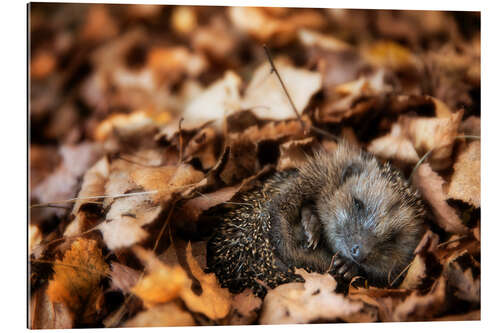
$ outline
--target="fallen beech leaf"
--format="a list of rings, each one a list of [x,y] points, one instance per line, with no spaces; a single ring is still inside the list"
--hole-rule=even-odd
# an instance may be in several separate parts
[[[113,37],[117,34],[119,30],[116,23],[115,19],[110,15],[109,11],[109,7],[103,5],[97,6],[90,6],[87,17],[85,21],[85,25],[82,26],[81,33],[82,38],[86,40],[95,41],[99,41],[107,39]]]
[[[166,112],[163,112],[159,114],[148,110],[138,110],[128,114],[113,114],[100,123],[95,130],[94,136],[97,141],[104,141],[115,131],[122,137],[129,137],[145,131],[149,131],[157,125],[161,125],[168,122],[171,118],[170,114]]]
[[[436,315],[444,311],[443,305],[445,301],[446,281],[442,276],[435,283],[432,287],[430,292],[424,295],[420,295],[415,291],[401,303],[395,307],[393,315],[393,321],[414,321],[430,319]]]
[[[419,157],[413,146],[412,142],[403,135],[402,132],[401,125],[395,122],[392,126],[390,133],[382,137],[375,139],[368,145],[367,150],[379,157],[386,159],[397,160],[411,164],[418,163]]]
[[[318,47],[328,51],[335,52],[350,50],[353,48],[347,43],[330,35],[322,34],[310,29],[300,29],[298,33],[299,40],[306,46],[311,47]]]
[[[480,288],[480,277],[474,278],[471,266],[465,269],[459,264],[459,260],[464,258],[471,257],[467,250],[463,250],[450,257],[444,269],[444,275],[448,282],[449,286],[453,288],[454,294],[458,299],[464,300],[473,304],[480,304],[480,299],[481,295]],[[478,269],[478,266],[473,268]]]
[[[328,274],[308,273],[302,269],[296,271],[305,279],[305,283],[291,283],[283,284],[269,291],[264,300],[260,320],[260,324],[283,324],[306,323],[322,319],[330,321],[342,319],[347,320],[351,316],[356,314],[362,310],[363,304],[359,302],[352,301],[340,294],[335,293],[334,291],[337,284],[334,278]]]
[[[323,17],[313,10],[306,9],[302,9],[294,11],[289,15],[280,15],[284,12],[274,12],[267,10],[269,8],[241,7],[229,7],[228,10],[229,17],[233,24],[237,28],[245,32],[261,42],[270,42],[274,44],[281,45],[288,43],[295,38],[298,29],[303,28],[318,28],[322,26],[326,23]]]
[[[109,163],[107,158],[105,156],[100,160],[85,173],[81,187],[80,191],[77,197],[82,199],[78,199],[75,203],[73,207],[72,213],[76,215],[80,209],[81,206],[87,203],[92,202],[96,202],[98,199],[86,199],[89,197],[99,196],[103,196],[105,192],[105,185],[107,180],[109,176]]]
[[[230,318],[230,325],[247,325],[251,324],[256,320],[258,315],[258,311],[262,305],[262,299],[255,295],[253,293],[250,289],[246,289],[240,293],[233,296],[232,301],[232,305],[233,313]]]
[[[101,279],[108,274],[109,270],[108,266],[104,260],[100,249],[97,245],[96,241],[82,238],[79,238],[72,243],[70,250],[66,251],[62,261],[56,260],[53,268],[55,272],[53,278],[48,284],[47,294],[52,302],[59,303],[63,303],[68,306],[72,313],[79,315],[79,321],[86,322],[92,322],[96,313],[100,308],[99,300],[102,295],[100,284]]]
[[[224,187],[221,189],[214,192],[203,194],[187,201],[181,208],[192,220],[196,221],[203,211],[205,211],[212,207],[228,201],[239,191],[243,183],[233,186]]]
[[[137,283],[130,291],[143,300],[145,307],[151,308],[158,304],[165,303],[178,297],[184,288],[189,288],[190,283],[189,279],[183,269],[179,266],[170,267],[163,264],[160,260],[155,257],[153,253],[137,246],[133,248],[134,252],[142,261],[146,263],[147,274],[141,279]]]
[[[306,161],[307,157],[307,152],[312,152],[312,147],[315,142],[314,138],[309,137],[301,140],[291,140],[280,145],[280,157],[278,163],[277,170],[280,171],[290,168],[294,168]]]
[[[271,72],[271,66],[267,61],[257,68],[245,92],[244,97],[241,103],[242,108],[251,109],[259,118],[270,118],[278,120],[297,117],[282,87],[276,74]],[[310,97],[317,92],[321,87],[321,75],[317,72],[309,71],[304,69],[296,68],[287,61],[281,58],[274,60],[277,69],[300,115],[309,102]]]
[[[427,275],[425,261],[421,254],[417,254],[411,263],[406,276],[402,283],[401,282],[400,288],[405,289],[416,289],[420,285],[422,281]]]
[[[418,188],[424,199],[428,201],[436,217],[437,224],[446,231],[453,233],[464,234],[468,232],[467,228],[462,223],[455,210],[446,203],[446,196],[443,191],[444,180],[439,175],[433,171],[428,163],[422,163],[416,171],[413,181],[416,187]]]
[[[195,321],[189,312],[183,311],[178,304],[172,303],[168,303],[153,307],[145,311],[140,312],[133,318],[124,323],[123,327],[160,327],[183,326],[191,326],[195,325]]]
[[[46,288],[37,290],[31,297],[30,304],[30,315],[28,325],[29,329],[69,329],[73,328],[73,316],[68,306],[63,303],[53,303],[50,299],[46,292]]]
[[[159,191],[153,195],[154,202],[164,201],[168,201],[171,197],[173,193],[181,192],[189,186],[197,183],[204,178],[204,173],[194,169],[191,165],[183,163],[177,166],[168,166],[153,168],[138,168],[131,173],[131,178],[135,183],[143,188],[147,191]]]
[[[479,209],[481,202],[480,179],[481,162],[480,159],[480,141],[477,140],[470,143],[464,150],[460,152],[453,167],[454,171],[449,184],[448,191],[448,198],[457,199],[468,203]]]
[[[78,145],[65,145],[60,147],[60,153],[62,156],[62,161],[54,172],[43,180],[39,185],[35,187],[31,193],[33,197],[38,199],[42,203],[66,200],[74,197],[76,193],[79,179],[87,170],[100,156],[102,152],[99,145],[90,143],[83,143]]]
[[[417,152],[422,155],[431,150],[433,150],[428,160],[434,170],[441,170],[447,168],[451,163],[451,155],[453,151],[453,144],[455,141],[464,111],[462,110],[456,113],[451,113],[447,107],[439,100],[433,99],[436,106],[436,113],[437,117],[431,118],[402,116],[400,119],[403,133],[411,140]]]
[[[189,103],[185,108],[182,114],[184,120],[183,127],[190,128],[198,126],[209,121],[215,120],[214,126],[220,127],[224,118],[224,116],[240,109],[240,97],[239,90],[241,83],[240,77],[232,71],[227,71],[223,78],[216,81],[209,86]]]
[[[145,239],[149,234],[141,227],[153,222],[160,214],[162,210],[161,205],[153,205],[151,197],[144,195],[116,198],[108,212],[105,221],[98,225],[97,229],[101,231],[105,243],[108,248],[112,250],[133,245]]]
[[[31,255],[36,247],[42,240],[42,234],[39,228],[35,225],[29,224],[28,229],[29,227],[28,234],[28,247],[29,251],[28,254]]]
[[[331,96],[318,111],[318,117],[323,122],[332,122],[337,123],[344,119],[354,115],[363,113],[376,103],[376,98],[384,95],[392,91],[392,87],[384,82],[385,71],[381,69],[374,73],[368,76],[363,76],[356,80],[335,86],[334,91]]]
[[[418,64],[417,58],[412,54],[410,50],[403,46],[392,41],[379,41],[372,44],[368,47],[362,53],[368,62],[375,66],[388,67],[397,70],[402,70],[417,66]]]
[[[136,285],[138,281],[140,276],[140,272],[133,269],[127,266],[121,264],[117,262],[112,262],[111,267],[111,290],[120,290],[125,293],[129,293],[131,288]]]
[[[181,293],[181,297],[191,311],[199,312],[214,320],[223,318],[227,316],[231,308],[231,296],[228,290],[220,287],[214,273],[207,274],[203,272],[198,263],[193,256],[192,251],[191,243],[188,243],[186,251],[188,265],[194,277],[200,282],[202,291],[200,295],[196,295],[190,288],[184,288]]]
[[[183,73],[193,77],[200,75],[207,67],[207,60],[201,55],[191,52],[185,47],[176,47],[164,48],[158,47],[151,50],[148,55],[147,66],[151,69],[154,74],[156,79],[159,83],[163,83],[164,81],[175,82],[180,78]]]
[[[459,131],[464,133],[465,135],[469,135],[480,136],[481,134],[481,127],[480,118],[476,116],[469,116],[467,119],[462,122],[460,126]]]

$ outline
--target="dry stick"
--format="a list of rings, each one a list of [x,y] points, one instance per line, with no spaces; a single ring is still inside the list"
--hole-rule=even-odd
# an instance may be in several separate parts
[[[179,134],[179,160],[178,164],[180,165],[182,163],[183,155],[183,147],[182,130],[181,125],[184,120],[182,116],[179,120],[178,128]]]
[[[99,199],[112,198],[118,198],[134,196],[145,195],[150,194],[154,194],[158,192],[158,190],[152,190],[154,191],[137,192],[115,195],[90,196],[88,197],[79,197],[65,200],[49,202],[50,203],[41,203],[39,204],[31,205],[30,208],[42,207],[46,207],[48,205],[59,204],[64,203],[75,202],[79,200]],[[96,202],[94,203],[98,203],[100,202]]]
[[[411,261],[395,278],[391,283],[390,280],[388,282],[390,282],[389,286],[392,287],[394,284],[402,275],[403,274],[408,270],[412,263]],[[389,276],[388,278],[390,279],[390,273],[392,272],[389,272]]]
[[[303,121],[300,117],[300,115],[288,91],[276,67],[272,59],[272,57],[270,51],[266,45],[264,43],[263,47],[266,53],[266,55],[270,63],[271,69],[271,73],[275,73],[287,97],[292,107],[295,114],[301,125],[303,130],[305,131],[306,129],[305,125]]]
[[[284,83],[273,61],[270,51],[266,45],[263,45],[267,57],[271,67],[271,73],[275,73],[279,81],[281,86],[285,93],[292,107],[298,121],[299,121],[304,132],[306,131],[306,127],[304,122],[301,117]],[[339,138],[325,130],[318,128],[311,124],[309,130],[330,138],[337,142],[338,142]]]

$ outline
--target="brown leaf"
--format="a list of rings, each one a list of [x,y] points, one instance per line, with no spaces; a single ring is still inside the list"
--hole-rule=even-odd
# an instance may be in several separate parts
[[[464,150],[460,152],[453,167],[454,171],[449,184],[448,191],[448,198],[460,200],[468,203],[479,209],[481,201],[480,178],[481,165],[480,156],[480,141],[477,140],[470,143]]]
[[[296,37],[297,30],[301,28],[318,28],[322,26],[326,23],[322,16],[312,10],[306,9],[302,9],[294,11],[277,12],[269,11],[268,8],[242,7],[230,7],[228,10],[229,18],[234,26],[261,42],[269,42],[274,44],[281,45],[288,43]]]
[[[435,283],[432,287],[430,292],[424,295],[419,295],[416,291],[409,296],[401,303],[395,307],[393,315],[393,320],[398,321],[414,321],[430,319],[444,311],[443,305],[445,301],[446,281],[442,276]]]
[[[191,245],[189,242],[186,251],[188,265],[193,275],[200,282],[202,291],[200,295],[196,295],[190,288],[184,288],[181,293],[181,297],[191,311],[199,312],[214,320],[223,318],[227,316],[231,308],[231,296],[228,290],[220,287],[214,273],[207,274],[203,272],[195,258],[193,257]]]
[[[278,163],[277,170],[280,171],[290,168],[298,167],[301,163],[305,162],[307,157],[306,153],[312,151],[312,146],[315,142],[314,138],[309,137],[301,140],[291,140],[284,143],[280,145],[280,157]]]
[[[191,100],[184,109],[182,116],[184,118],[183,127],[188,128],[192,128],[213,120],[215,128],[220,128],[223,120],[225,116],[239,109],[240,109],[240,96],[239,91],[241,83],[240,77],[235,73],[231,71],[227,71],[222,78],[214,82],[196,97]]]
[[[422,280],[426,277],[427,273],[426,270],[426,266],[424,258],[422,255],[417,254],[411,263],[406,276],[402,283],[401,282],[400,288],[407,289],[415,289],[421,284]]]
[[[366,60],[374,66],[385,67],[397,70],[401,70],[419,66],[418,60],[411,52],[409,49],[393,41],[378,41],[363,50],[363,54]]]
[[[262,299],[253,294],[253,293],[250,289],[246,289],[239,294],[233,295],[232,302],[232,307],[233,311],[229,323],[232,325],[247,325],[251,324],[256,320],[258,315],[258,311],[262,305]]]
[[[453,151],[453,144],[457,136],[459,127],[464,111],[462,110],[453,114],[443,102],[433,98],[437,117],[431,118],[402,116],[400,120],[402,128],[402,132],[411,140],[416,151],[421,155],[426,154],[429,150],[433,150],[428,160],[434,170],[442,170],[448,167],[451,163],[451,155]]]
[[[100,308],[99,299],[102,294],[100,283],[101,279],[108,274],[109,270],[108,266],[104,260],[101,251],[97,246],[96,241],[80,238],[72,243],[70,250],[66,251],[62,261],[58,260],[54,263],[54,275],[48,286],[47,294],[52,302],[66,304],[73,314],[79,314],[81,322],[92,322],[96,313]]]
[[[392,125],[390,133],[382,137],[375,139],[368,145],[367,150],[379,157],[386,159],[397,160],[406,163],[414,164],[419,161],[419,157],[413,146],[412,142],[403,135],[401,125],[397,123]]]
[[[124,323],[123,327],[158,327],[181,326],[192,326],[196,324],[190,313],[185,311],[176,303],[168,303],[166,304],[158,305],[139,313],[133,318]]]
[[[46,292],[46,288],[37,290],[31,297],[30,304],[30,314],[28,326],[31,329],[71,329],[73,326],[73,315],[68,306],[63,303],[53,303],[50,299]]]
[[[144,304],[147,308],[151,308],[158,304],[166,303],[178,297],[184,288],[189,288],[190,282],[184,270],[179,266],[170,267],[165,265],[150,252],[138,247],[133,248],[135,253],[142,261],[146,263],[147,274],[135,284],[135,285],[130,291],[143,300]]]
[[[346,320],[363,309],[363,303],[352,301],[340,294],[336,294],[334,291],[337,284],[334,278],[328,274],[308,273],[300,268],[297,272],[305,279],[305,283],[291,283],[283,284],[269,291],[265,298],[260,319],[260,324],[283,324],[306,323],[321,319],[330,321],[339,319]]]
[[[111,267],[111,290],[120,290],[125,293],[129,293],[131,288],[136,285],[138,281],[141,273],[127,266],[121,264],[117,262],[112,262]]]
[[[242,108],[247,109],[251,109],[259,118],[269,118],[279,120],[297,117],[282,87],[276,74],[271,71],[271,66],[269,62],[265,62],[256,69],[242,99],[241,104]],[[274,62],[277,69],[299,114],[301,114],[309,102],[311,96],[321,89],[321,75],[317,72],[307,70],[295,67],[288,61],[279,57]]]
[[[463,234],[468,232],[467,228],[462,223],[455,210],[446,203],[446,196],[443,191],[444,180],[439,175],[433,171],[428,163],[424,163],[417,169],[413,180],[416,187],[418,188],[424,199],[428,201],[436,217],[437,224],[447,232]]]

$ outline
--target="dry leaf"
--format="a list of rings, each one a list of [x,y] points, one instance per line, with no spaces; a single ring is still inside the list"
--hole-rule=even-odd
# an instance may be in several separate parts
[[[151,308],[158,304],[166,303],[178,297],[184,288],[189,288],[190,282],[184,270],[179,266],[170,267],[165,265],[150,252],[138,247],[133,248],[135,253],[146,265],[148,273],[141,279],[137,283],[130,291],[143,300],[144,304],[147,308]]]
[[[419,157],[413,146],[412,142],[403,135],[402,132],[401,125],[395,122],[392,126],[390,133],[382,137],[375,139],[368,145],[367,150],[375,155],[384,159],[398,160],[407,163],[413,164],[419,161]]]
[[[431,319],[436,315],[444,311],[443,305],[445,301],[446,281],[442,276],[435,283],[428,294],[420,295],[416,292],[413,293],[409,296],[400,304],[395,307],[393,315],[393,321],[413,321]]]
[[[67,305],[63,303],[53,303],[50,299],[46,292],[46,288],[37,290],[31,297],[30,304],[30,309],[28,327],[31,329],[69,329],[73,328],[73,315]]]
[[[136,285],[140,277],[140,272],[133,269],[127,266],[121,264],[117,262],[112,262],[111,267],[111,290],[120,290],[125,293],[129,293],[131,288]]]
[[[242,108],[251,109],[259,118],[270,118],[279,120],[291,118],[295,118],[296,115],[275,73],[271,72],[271,66],[269,62],[265,62],[256,69],[246,90],[241,104]],[[321,89],[321,75],[317,72],[310,71],[295,67],[283,59],[279,58],[274,61],[277,69],[300,115],[309,102],[311,96]]]
[[[54,275],[48,286],[47,294],[52,302],[66,304],[73,314],[79,314],[79,319],[83,322],[92,322],[96,313],[100,308],[99,299],[102,294],[100,283],[101,279],[108,274],[109,270],[108,266],[104,260],[100,249],[97,245],[97,241],[79,238],[72,243],[70,250],[66,251],[62,261],[58,260],[54,263]]]
[[[422,281],[427,275],[425,261],[422,255],[417,254],[411,263],[407,273],[403,281],[400,286],[400,288],[405,289],[416,289],[420,285]]]
[[[453,167],[454,171],[449,184],[448,191],[448,198],[460,200],[468,203],[477,208],[480,208],[481,198],[481,192],[480,187],[481,183],[480,174],[481,169],[480,150],[480,141],[472,141],[467,147],[467,148],[460,152]]]
[[[203,272],[198,263],[193,256],[192,253],[191,243],[189,243],[186,252],[188,265],[194,277],[200,282],[202,291],[200,295],[196,295],[190,288],[184,288],[181,293],[181,297],[191,311],[199,312],[214,320],[223,318],[227,316],[231,308],[231,296],[228,290],[220,287],[214,273],[207,274]]]
[[[410,67],[415,67],[419,64],[417,58],[413,55],[409,49],[393,41],[380,41],[372,44],[364,50],[363,55],[368,62],[375,66],[386,67],[398,70],[408,69]]]
[[[184,311],[178,304],[172,303],[168,303],[166,304],[158,305],[145,311],[139,313],[133,318],[127,321],[123,326],[126,327],[160,327],[183,326],[191,326],[195,325],[195,321],[189,312]]]
[[[349,44],[345,42],[330,35],[322,34],[310,29],[301,29],[298,33],[299,40],[306,46],[311,47],[318,47],[328,51],[335,52],[351,50],[352,48]]]
[[[289,283],[281,285],[269,291],[264,300],[261,317],[260,318],[260,324],[286,324],[307,323],[322,319],[330,321],[337,320],[348,320],[349,317],[359,312],[363,307],[362,303],[352,301],[340,294],[335,293],[334,291],[337,284],[334,278],[328,274],[308,273],[300,268],[297,272],[305,279],[305,283]]]
[[[444,180],[439,175],[433,171],[428,163],[422,163],[416,171],[413,181],[415,185],[419,190],[425,200],[429,202],[436,218],[437,224],[447,232],[463,234],[468,232],[467,228],[462,223],[455,210],[446,203],[446,196],[443,191]]]
[[[240,109],[240,99],[239,90],[241,83],[240,77],[232,71],[227,71],[223,78],[216,81],[209,86],[189,103],[185,108],[182,115],[184,119],[183,128],[192,128],[213,120],[216,127],[220,127],[225,116],[239,109]]]
[[[261,42],[270,42],[274,44],[281,45],[288,43],[295,38],[298,29],[303,28],[319,28],[325,24],[323,17],[313,10],[306,9],[302,9],[285,16],[281,15],[283,12],[278,13],[270,11],[266,8],[242,7],[229,7],[228,11],[229,17],[236,28],[240,29]]]

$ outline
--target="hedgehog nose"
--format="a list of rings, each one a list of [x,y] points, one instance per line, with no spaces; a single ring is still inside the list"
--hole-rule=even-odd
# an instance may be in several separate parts
[[[361,249],[359,245],[358,244],[354,244],[356,245],[352,246],[350,251],[353,258],[354,259],[358,261],[362,259]]]

